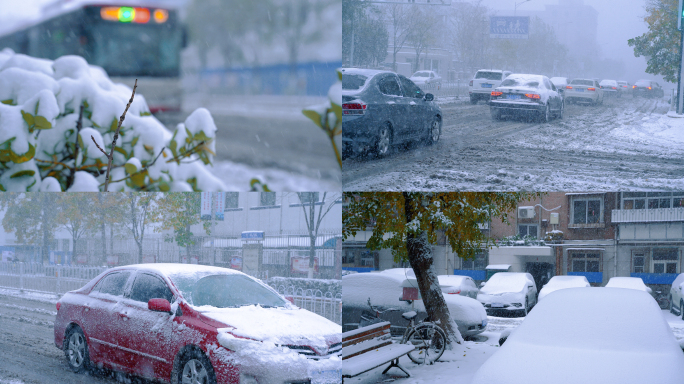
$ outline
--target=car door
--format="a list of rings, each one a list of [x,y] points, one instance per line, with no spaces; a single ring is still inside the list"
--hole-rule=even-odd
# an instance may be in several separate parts
[[[425,95],[421,89],[407,78],[399,74],[399,80],[401,84],[404,97],[408,103],[410,112],[409,127],[407,130],[407,137],[416,138],[420,137],[426,134],[428,125],[431,118],[428,114],[429,108],[427,103],[424,99]]]
[[[148,310],[148,301],[153,298],[163,298],[173,304],[174,297],[166,282],[160,276],[150,272],[138,272],[135,277],[129,293],[124,301],[125,307],[124,311],[128,324],[128,329],[121,341],[135,356],[131,364],[132,371],[149,378],[167,378],[172,368],[175,352],[179,350],[183,341],[177,337],[177,328],[173,314]]]
[[[396,75],[393,73],[382,74],[378,81],[378,87],[382,95],[382,100],[378,106],[383,112],[383,119],[386,121],[391,121],[393,125],[394,137],[394,142],[396,143],[403,140],[409,125],[410,115],[411,111],[408,102],[404,97]]]
[[[121,348],[120,341],[122,336],[125,332],[125,326],[119,314],[122,307],[121,302],[124,298],[124,293],[131,275],[131,271],[114,271],[101,279],[86,298],[84,302],[84,313],[82,327],[90,342],[91,357],[94,361],[125,370],[131,357],[128,351]]]

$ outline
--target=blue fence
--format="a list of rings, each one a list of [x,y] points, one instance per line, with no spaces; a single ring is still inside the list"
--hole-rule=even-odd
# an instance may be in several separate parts
[[[375,270],[374,268],[368,267],[344,267],[341,269],[348,271],[353,271],[361,273],[367,272],[371,272]]]
[[[635,277],[641,278],[645,284],[662,284],[671,285],[679,274],[661,273],[631,273],[630,276]]]
[[[454,275],[461,275],[468,276],[474,279],[475,280],[486,280],[486,271],[484,270],[464,270],[454,269]]]

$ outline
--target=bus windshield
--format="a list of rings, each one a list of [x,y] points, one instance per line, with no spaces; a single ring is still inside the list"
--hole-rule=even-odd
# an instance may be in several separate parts
[[[125,24],[121,23],[96,23],[91,28],[91,40],[88,61],[92,64],[103,67],[110,76],[179,76],[179,60],[182,41],[182,35],[180,29],[170,29],[165,26]]]

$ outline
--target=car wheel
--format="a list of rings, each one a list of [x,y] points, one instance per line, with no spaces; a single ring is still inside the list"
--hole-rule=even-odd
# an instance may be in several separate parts
[[[493,120],[501,120],[501,113],[500,109],[496,108],[491,108],[490,106],[490,110],[491,114]]]
[[[545,107],[545,109],[541,116],[541,121],[545,123],[548,123],[551,119],[550,107],[548,103],[547,103]]]
[[[377,157],[384,157],[388,155],[390,151],[392,138],[391,130],[387,124],[379,129],[376,141],[375,150]]]
[[[673,314],[674,314],[674,304],[672,302],[672,297],[673,296],[669,295],[669,303],[670,301],[669,312]]]
[[[680,299],[680,308],[679,306],[680,311],[680,315],[684,321],[684,301],[681,301]]]
[[[441,122],[438,117],[434,117],[431,123],[430,122],[430,127],[427,133],[427,136],[425,140],[427,145],[432,145],[438,142],[440,137],[441,131]]]
[[[474,105],[477,104],[478,100],[478,98],[471,96],[470,97],[470,103]]]
[[[63,347],[67,362],[71,370],[77,373],[85,372],[90,366],[88,347],[85,337],[80,327],[74,325],[67,333],[65,338]]]
[[[557,116],[559,120],[560,119],[563,119],[564,110],[564,106],[565,102],[563,101],[561,101],[561,104],[560,109]]]
[[[215,373],[213,367],[202,351],[195,348],[184,350],[178,361],[178,366],[174,367],[174,371],[172,374],[172,383],[177,384],[194,384],[198,383],[209,384],[217,384]]]

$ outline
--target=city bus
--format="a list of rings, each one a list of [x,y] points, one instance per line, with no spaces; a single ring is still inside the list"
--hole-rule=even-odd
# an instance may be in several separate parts
[[[78,55],[84,57],[90,64],[102,67],[114,82],[124,83],[132,88],[135,80],[138,79],[138,92],[144,96],[152,112],[179,111],[181,106],[180,69],[180,53],[186,42],[185,30],[179,19],[177,10],[153,1],[61,0],[45,6],[38,18],[5,30],[0,27],[0,50],[8,47],[16,53],[53,60],[64,55]]]

